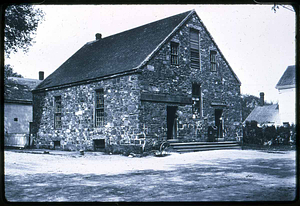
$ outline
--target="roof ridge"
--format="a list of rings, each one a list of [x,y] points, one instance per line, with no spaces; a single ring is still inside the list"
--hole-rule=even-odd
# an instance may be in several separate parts
[[[177,14],[163,18],[164,19],[159,19],[155,21],[150,22],[139,26],[128,29],[114,34],[110,35],[98,40],[93,40],[86,43],[85,45],[93,44],[94,43],[101,42],[101,40],[104,40],[108,38],[112,38],[118,35],[124,34],[124,33],[132,31],[136,29],[139,29],[143,27],[149,26],[151,24],[155,24],[159,22],[159,21],[163,21],[169,19],[169,18],[173,18],[177,16],[181,15],[185,13],[190,13],[195,11],[195,9],[194,9],[192,10],[191,10]]]
[[[8,77],[9,80],[20,80],[18,79],[23,80],[29,80],[27,81],[31,80],[38,81],[42,81],[42,80],[31,78],[15,77]]]
[[[109,36],[102,38],[103,39],[104,39],[115,36],[115,35],[119,35],[124,33],[130,31],[143,27],[149,26],[151,24],[155,24],[159,22],[159,21],[163,21],[168,19],[171,18],[181,15],[185,13],[189,13],[196,10],[193,10],[195,9],[191,10],[177,14],[163,18],[164,19],[159,19],[155,21],[150,22],[136,27],[129,29],[128,29],[124,31],[118,32],[120,33],[113,34]],[[98,42],[97,39],[96,42]]]
[[[91,52],[92,50],[99,49],[106,47],[116,49],[112,42],[116,41],[120,43],[121,39],[129,39],[135,46],[137,41],[146,41],[144,34],[149,32],[147,39],[149,38],[153,40],[154,36],[157,39],[154,43],[152,40],[151,50],[150,47],[144,48],[137,53],[138,50],[132,50],[135,55],[137,56],[134,61],[127,65],[120,67],[109,68],[110,65],[105,65],[106,71],[102,71],[97,70],[97,73],[101,72],[101,76],[113,75],[111,74],[135,70],[141,66],[153,53],[153,51],[157,49],[166,40],[166,36],[169,37],[176,29],[186,18],[186,17],[195,12],[195,10],[191,10],[161,19],[130,29],[108,36],[100,40],[92,41],[85,44],[69,58],[40,84],[36,89],[43,89],[59,85],[63,82],[54,81],[55,76],[61,76],[67,73],[74,72],[78,72],[80,67],[94,64],[91,62],[104,61],[98,56],[93,58],[92,55],[83,57],[86,52]],[[118,49],[119,53],[103,52],[107,54],[106,59],[120,58],[130,58],[127,54],[129,49],[128,44],[121,43],[122,51]],[[90,79],[96,71],[97,67],[93,67],[95,68],[88,70],[84,77],[81,78],[69,77],[65,84],[73,83]],[[84,59],[86,64],[82,62],[71,61],[75,58]],[[159,29],[156,27],[162,25],[167,26]],[[161,36],[156,37],[157,34]],[[159,30],[162,32],[157,32]],[[131,38],[133,36],[136,38]],[[137,44],[138,47],[141,46]]]

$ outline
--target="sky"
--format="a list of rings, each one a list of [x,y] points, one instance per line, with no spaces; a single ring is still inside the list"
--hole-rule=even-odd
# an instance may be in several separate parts
[[[242,83],[241,93],[259,96],[259,92],[264,92],[266,101],[278,102],[278,91],[274,88],[287,67],[295,64],[295,13],[280,6],[275,12],[271,9],[273,5],[39,5],[35,7],[42,9],[45,13],[45,20],[38,27],[33,45],[26,54],[21,51],[11,55],[9,59],[5,57],[5,64],[10,64],[16,72],[27,78],[38,79],[38,71],[45,71],[45,78],[53,72],[87,42],[95,40],[95,33],[102,33],[102,38],[186,11],[194,9],[210,33],[228,62]]]

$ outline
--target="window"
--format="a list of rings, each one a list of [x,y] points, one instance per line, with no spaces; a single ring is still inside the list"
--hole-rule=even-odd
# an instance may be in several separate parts
[[[199,44],[199,31],[194,29],[191,29],[190,32],[190,66],[191,68],[200,69],[200,61]]]
[[[193,114],[197,116],[195,117],[199,117],[198,118],[202,116],[202,112],[201,99],[201,85],[196,83],[193,83],[192,86],[192,96],[193,110]]]
[[[212,51],[214,50],[210,51],[210,59],[211,67],[211,71],[216,71],[216,51]]]
[[[55,108],[54,115],[54,128],[56,129],[60,129],[62,128],[61,115],[62,111],[61,96],[56,96],[55,99],[55,106],[54,110]]]
[[[171,42],[171,64],[174,65],[178,65],[179,63],[179,59],[178,55],[179,51],[178,53],[179,44],[174,42]]]
[[[104,125],[104,90],[102,89],[98,89],[100,90],[96,90],[96,94],[95,103],[96,107],[95,108],[95,127],[105,126]]]

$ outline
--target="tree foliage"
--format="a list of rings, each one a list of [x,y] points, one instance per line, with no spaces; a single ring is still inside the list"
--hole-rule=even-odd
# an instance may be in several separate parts
[[[242,94],[242,121],[244,121],[249,115],[255,107],[259,105],[260,99],[260,98],[253,95],[246,94]],[[274,103],[269,103],[265,101],[264,102],[265,105],[270,105]]]
[[[243,143],[246,144],[267,145],[271,146],[272,145],[284,145],[295,144],[296,138],[296,126],[292,124],[292,125],[287,124],[275,127],[274,125],[272,126],[268,126],[258,127],[256,121],[252,121],[250,122],[246,122],[246,124],[244,128],[243,129]]]
[[[274,12],[275,14],[277,10],[281,7],[293,12],[296,12],[298,7],[298,6],[294,4],[295,5],[286,5],[278,4],[274,3],[274,6],[272,6],[271,10],[275,11]]]
[[[24,85],[20,85],[13,83],[7,78],[10,77],[16,77],[23,78],[23,76],[13,71],[13,67],[9,64],[8,64],[4,66],[4,94],[5,98],[7,98],[11,96],[11,95],[16,91],[11,88],[15,86],[19,89],[17,90],[21,92],[24,90]]]
[[[23,76],[13,71],[13,67],[9,64],[8,64],[4,66],[4,79],[7,79],[9,77],[18,77],[23,78]]]
[[[32,46],[34,36],[36,32],[38,25],[44,18],[44,12],[40,9],[35,8],[33,5],[24,4],[20,5],[11,5],[6,8],[5,13],[4,41],[5,56],[9,58],[12,52],[17,52],[20,48],[26,53],[31,45]]]

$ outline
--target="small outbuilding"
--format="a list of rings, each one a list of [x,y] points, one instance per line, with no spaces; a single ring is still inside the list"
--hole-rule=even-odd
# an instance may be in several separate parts
[[[259,127],[260,126],[272,126],[272,125],[276,126],[280,125],[279,106],[278,104],[271,104],[265,105],[264,98],[264,94],[262,91],[260,94],[260,98],[259,105],[256,106],[244,121],[244,125],[247,122],[256,121]]]
[[[32,138],[30,141],[30,125],[32,122],[33,111],[32,104],[32,95],[31,91],[43,80],[14,77],[9,77],[5,80],[4,91],[4,140],[5,146],[16,147],[26,147],[32,143]]]

